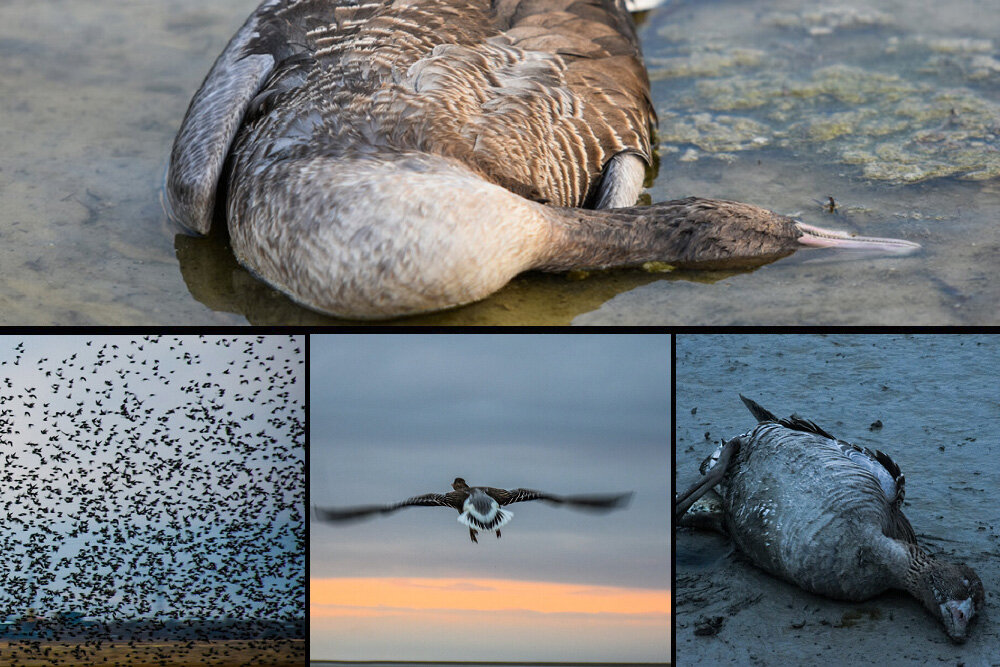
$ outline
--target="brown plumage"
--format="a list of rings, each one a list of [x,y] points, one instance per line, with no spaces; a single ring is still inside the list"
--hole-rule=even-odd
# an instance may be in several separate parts
[[[171,216],[199,234],[209,231],[217,197],[224,201],[234,253],[242,264],[269,283],[310,308],[343,316],[379,318],[443,308],[482,299],[523,270],[634,266],[653,260],[697,267],[754,265],[787,255],[802,244],[856,245],[900,253],[916,246],[888,240],[839,237],[754,206],[696,198],[633,209],[651,153],[650,138],[655,116],[634,27],[621,0],[267,0],[255,11],[219,57],[191,104],[174,144],[165,194]]]

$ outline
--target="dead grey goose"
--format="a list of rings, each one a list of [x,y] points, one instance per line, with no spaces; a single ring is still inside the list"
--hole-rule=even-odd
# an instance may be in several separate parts
[[[985,604],[983,584],[970,567],[931,556],[918,545],[912,527],[902,512],[904,477],[889,455],[838,440],[812,422],[796,416],[781,420],[752,400],[740,396],[759,423],[753,429],[725,443],[701,466],[704,477],[676,499],[675,520],[685,524],[685,513],[697,499],[717,485],[721,496],[721,521],[713,524],[728,533],[742,553],[758,566],[813,593],[844,600],[865,600],[892,588],[908,591],[943,623],[946,633],[954,642],[965,642],[972,622]],[[704,515],[696,523],[708,524]]]
[[[804,245],[843,246],[906,254],[919,246],[904,241],[858,237],[815,227],[749,204],[693,197],[642,207],[634,206],[651,156],[650,133],[655,120],[648,80],[631,18],[620,0],[267,0],[258,7],[221,53],[191,102],[172,149],[164,201],[170,218],[198,234],[208,233],[215,212],[224,208],[234,255],[248,270],[306,307],[342,317],[377,319],[442,309],[483,299],[522,271],[639,266],[652,260],[695,269],[753,266],[785,256]]]
[[[412,497],[403,501],[386,505],[372,505],[341,508],[314,508],[317,519],[327,522],[340,522],[360,519],[379,514],[387,514],[411,506],[439,506],[450,507],[460,512],[458,521],[469,528],[471,540],[478,543],[477,534],[479,530],[495,531],[497,539],[501,537],[500,528],[512,518],[513,512],[500,508],[513,503],[536,500],[592,511],[608,511],[626,506],[633,493],[601,495],[560,496],[524,488],[509,490],[491,487],[470,487],[463,478],[456,478],[452,484],[453,491],[443,494],[433,493]]]

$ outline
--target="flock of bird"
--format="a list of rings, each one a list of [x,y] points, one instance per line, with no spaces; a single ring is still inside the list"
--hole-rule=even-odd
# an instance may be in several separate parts
[[[0,504],[6,527],[0,534],[0,617],[23,618],[29,608],[41,618],[75,610],[107,627],[133,619],[248,619],[301,621],[305,610],[304,339],[296,336],[62,337],[31,338],[6,349],[0,342]]]

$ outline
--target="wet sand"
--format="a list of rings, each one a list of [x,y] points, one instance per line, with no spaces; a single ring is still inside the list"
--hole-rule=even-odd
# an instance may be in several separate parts
[[[683,336],[678,337],[677,384],[677,486],[680,491],[698,477],[698,466],[720,440],[745,432],[754,422],[737,395],[741,392],[783,417],[794,412],[813,420],[839,438],[889,452],[907,478],[905,511],[922,545],[932,552],[973,567],[986,588],[986,608],[965,645],[951,644],[939,623],[915,599],[894,590],[864,602],[841,602],[810,594],[751,565],[723,536],[680,527],[676,533],[676,664],[704,664],[941,664],[990,665],[996,662],[1000,628],[996,622],[1000,573],[1000,507],[994,498],[999,484],[1000,412],[993,369],[1000,365],[1000,340],[987,336]],[[868,430],[877,419],[883,423],[881,430]]]
[[[279,667],[301,666],[305,660],[305,642],[301,640],[222,640],[187,642],[105,642],[98,648],[94,643],[82,644],[66,642],[38,642],[32,641],[0,642],[0,666],[39,667],[50,665],[103,665],[126,664],[136,667],[178,667],[184,665],[198,665],[208,667],[235,667],[243,665],[268,665]]]

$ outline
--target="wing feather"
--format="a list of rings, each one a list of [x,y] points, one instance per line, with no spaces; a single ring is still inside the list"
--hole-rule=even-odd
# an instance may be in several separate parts
[[[273,71],[279,59],[286,57],[287,40],[280,37],[280,23],[272,19],[276,10],[295,2],[287,0],[270,0],[262,3],[230,41],[218,58],[192,100],[173,145],[167,175],[165,204],[168,216],[174,221],[199,234],[207,234],[211,226],[218,185],[229,150],[240,127],[244,114]]]
[[[376,514],[388,514],[403,508],[413,506],[453,506],[449,499],[450,494],[437,494],[433,493],[412,497],[400,502],[387,505],[370,505],[339,508],[335,507],[322,507],[314,506],[316,515],[319,520],[330,522],[348,521],[363,519]]]
[[[541,500],[557,504],[563,504],[581,509],[594,510],[609,510],[624,507],[632,497],[633,493],[562,496],[555,495],[531,489],[520,488],[508,491],[490,488],[486,491],[502,505],[533,500]],[[500,490],[500,494],[493,493]]]

